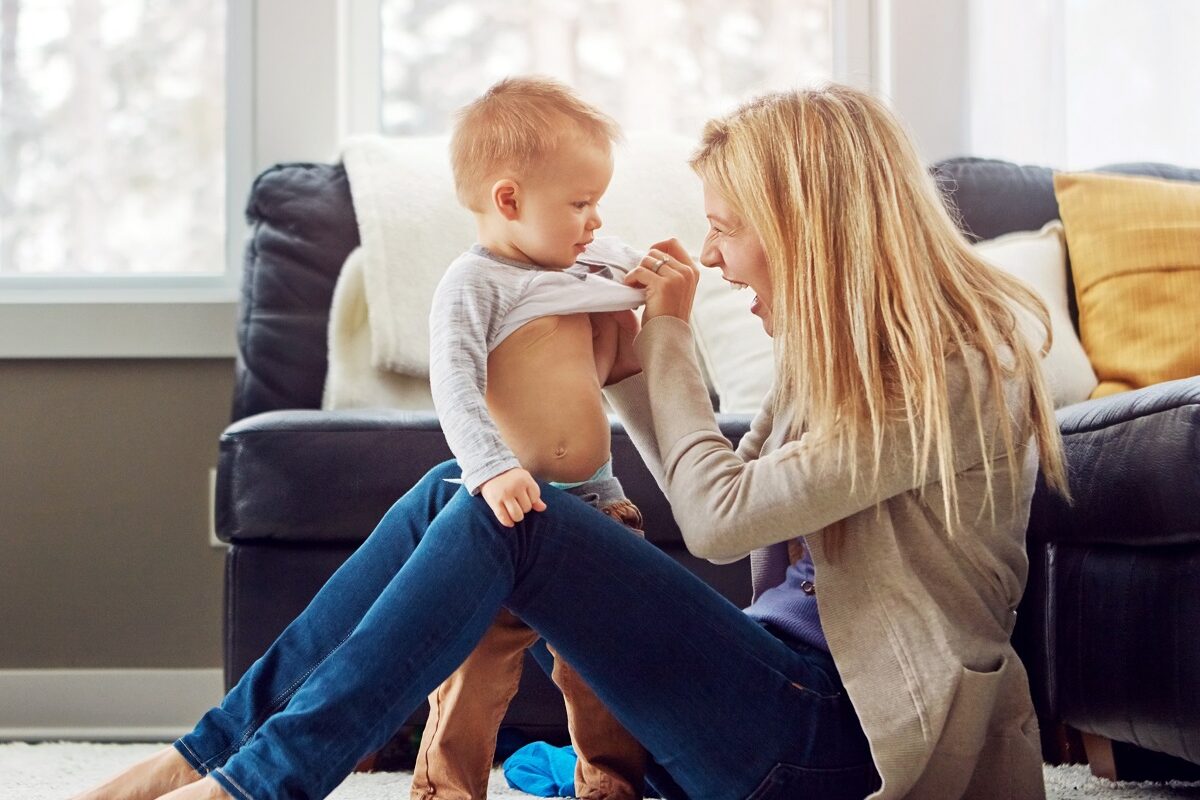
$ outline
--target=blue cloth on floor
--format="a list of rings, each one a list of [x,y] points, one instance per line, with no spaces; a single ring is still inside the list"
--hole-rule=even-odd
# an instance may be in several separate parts
[[[571,746],[555,747],[541,741],[528,744],[518,749],[503,763],[503,771],[509,787],[540,797],[574,797],[574,774],[577,757]]]

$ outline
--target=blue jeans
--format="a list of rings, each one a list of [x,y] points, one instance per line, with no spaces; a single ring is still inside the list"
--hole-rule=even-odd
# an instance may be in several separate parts
[[[517,614],[572,664],[614,714],[690,799],[861,798],[879,785],[863,733],[828,654],[805,646],[785,644],[668,556],[576,497],[542,484],[547,511],[532,513],[513,529],[501,527],[483,499],[441,479],[460,474],[453,461],[435,468],[385,514],[378,526],[225,698],[174,746],[200,774],[209,774],[236,799],[322,798],[336,788],[361,758],[382,746],[426,697],[469,654],[503,605]]]

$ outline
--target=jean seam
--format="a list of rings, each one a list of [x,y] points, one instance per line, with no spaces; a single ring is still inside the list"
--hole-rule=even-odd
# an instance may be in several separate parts
[[[271,701],[266,712],[262,713],[255,719],[250,728],[243,732],[241,739],[237,746],[240,747],[245,744],[270,716],[281,709],[313,672],[344,644],[354,632],[351,628],[332,648],[313,664],[283,692]]]
[[[238,800],[255,800],[252,794],[231,777],[227,773],[223,768],[219,768],[213,771],[226,781],[238,792],[244,796]]]
[[[221,759],[245,745],[266,720],[283,707],[290,698],[304,682],[316,669],[345,643],[353,632],[347,634],[316,662],[312,664],[309,668],[286,689],[277,695],[267,704],[266,709],[253,719],[248,727],[244,729],[236,741],[201,764],[207,771],[208,765]]]
[[[190,755],[192,760],[191,766],[203,777],[210,771],[207,766],[207,762],[199,757],[192,748],[188,746],[184,740],[181,738],[176,740],[178,745],[187,751],[187,755]]]

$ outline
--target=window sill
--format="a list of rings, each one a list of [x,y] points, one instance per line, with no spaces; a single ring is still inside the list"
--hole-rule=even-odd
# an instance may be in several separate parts
[[[10,293],[0,297],[0,359],[137,358],[231,358],[237,354],[236,337],[238,302],[229,289],[180,292],[148,289],[122,292],[99,300],[94,292],[61,292],[36,300]]]

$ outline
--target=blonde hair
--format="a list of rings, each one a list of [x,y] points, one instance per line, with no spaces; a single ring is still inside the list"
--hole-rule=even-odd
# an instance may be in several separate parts
[[[690,164],[701,178],[723,196],[763,241],[773,288],[772,317],[776,356],[777,405],[795,407],[792,436],[806,429],[831,436],[856,482],[859,442],[872,442],[873,482],[879,478],[885,422],[899,418],[907,421],[916,485],[924,487],[934,458],[951,536],[960,519],[946,366],[947,356],[973,350],[981,355],[1010,468],[1015,470],[1016,432],[1032,430],[1047,485],[1068,498],[1061,439],[1038,360],[1051,346],[1049,312],[1032,289],[985,263],[969,246],[898,120],[876,99],[852,88],[833,85],[819,89],[770,94],[751,101],[726,117],[709,122]],[[1006,375],[1028,384],[1027,418],[1011,420],[1002,385]],[[1025,308],[1046,330],[1045,346],[1036,354],[1019,330],[1016,309]],[[995,514],[992,455],[985,452],[986,506]],[[980,444],[986,441],[979,386],[970,386]],[[833,526],[826,550],[840,547],[842,524]],[[1012,350],[1012,362],[1001,364],[1001,350]]]
[[[553,153],[566,137],[574,135],[607,148],[620,139],[620,128],[614,120],[578,97],[570,87],[554,79],[536,76],[504,78],[457,112],[450,144],[451,162],[458,199],[467,208],[479,212],[485,205],[486,193],[492,182],[507,173],[518,176],[533,168]]]

